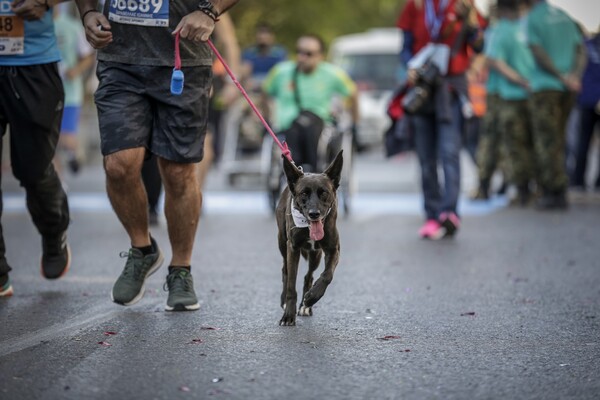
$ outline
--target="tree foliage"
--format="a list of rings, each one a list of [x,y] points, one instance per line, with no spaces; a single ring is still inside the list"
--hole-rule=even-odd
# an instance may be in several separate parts
[[[276,0],[240,0],[238,4],[230,10],[241,46],[245,47],[253,42],[255,26],[259,23],[265,22],[272,26],[277,37],[277,41],[292,50],[298,36],[305,33],[315,33],[321,36],[327,44],[336,37],[344,34],[360,32],[376,27],[393,27],[398,14],[406,0],[366,0],[362,1],[350,0],[290,0],[286,1]]]

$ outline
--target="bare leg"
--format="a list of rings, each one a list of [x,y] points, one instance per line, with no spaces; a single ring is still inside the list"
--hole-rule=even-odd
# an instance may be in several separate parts
[[[161,170],[165,192],[165,213],[170,241],[172,248],[172,256],[171,265],[181,266],[186,265],[191,265],[191,260],[193,245],[198,224],[199,214],[202,202],[202,197],[197,178],[197,164],[178,163],[159,158],[159,166]]]
[[[198,165],[198,177],[199,187],[202,192],[207,176],[212,164],[214,158],[213,143],[213,134],[208,130],[205,139],[204,148],[204,152],[202,160]]]
[[[104,166],[106,173],[106,183],[108,196],[117,216],[130,237],[131,245],[135,247],[142,247],[150,245],[150,241],[148,225],[148,210],[147,197],[140,173],[145,152],[145,148],[134,148],[120,151],[109,155],[104,158]]]

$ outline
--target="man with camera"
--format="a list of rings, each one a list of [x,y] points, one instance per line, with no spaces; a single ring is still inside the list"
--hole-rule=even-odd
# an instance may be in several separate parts
[[[461,147],[462,99],[468,98],[468,88],[465,74],[470,64],[472,51],[481,52],[483,45],[483,36],[481,28],[483,21],[470,0],[408,0],[398,19],[397,26],[403,31],[404,40],[400,58],[408,66],[408,84],[410,88],[403,102],[404,111],[410,115],[415,133],[415,146],[421,167],[426,222],[419,231],[420,238],[436,240],[446,236],[453,236],[460,227],[460,219],[457,213],[457,205],[460,188],[460,172],[459,155]],[[444,175],[443,184],[438,179],[438,161],[441,162]]]

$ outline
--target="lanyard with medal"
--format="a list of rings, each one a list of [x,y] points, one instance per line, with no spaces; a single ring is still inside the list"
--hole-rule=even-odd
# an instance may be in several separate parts
[[[437,41],[439,37],[439,33],[443,22],[445,17],[445,11],[448,5],[448,0],[440,0],[438,10],[436,14],[434,0],[426,0],[425,5],[425,19],[426,25],[430,35],[432,41]]]

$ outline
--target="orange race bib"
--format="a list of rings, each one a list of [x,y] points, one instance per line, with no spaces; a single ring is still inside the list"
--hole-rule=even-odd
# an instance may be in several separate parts
[[[24,20],[13,13],[10,8],[11,0],[0,0],[0,56],[22,54],[24,53]]]

